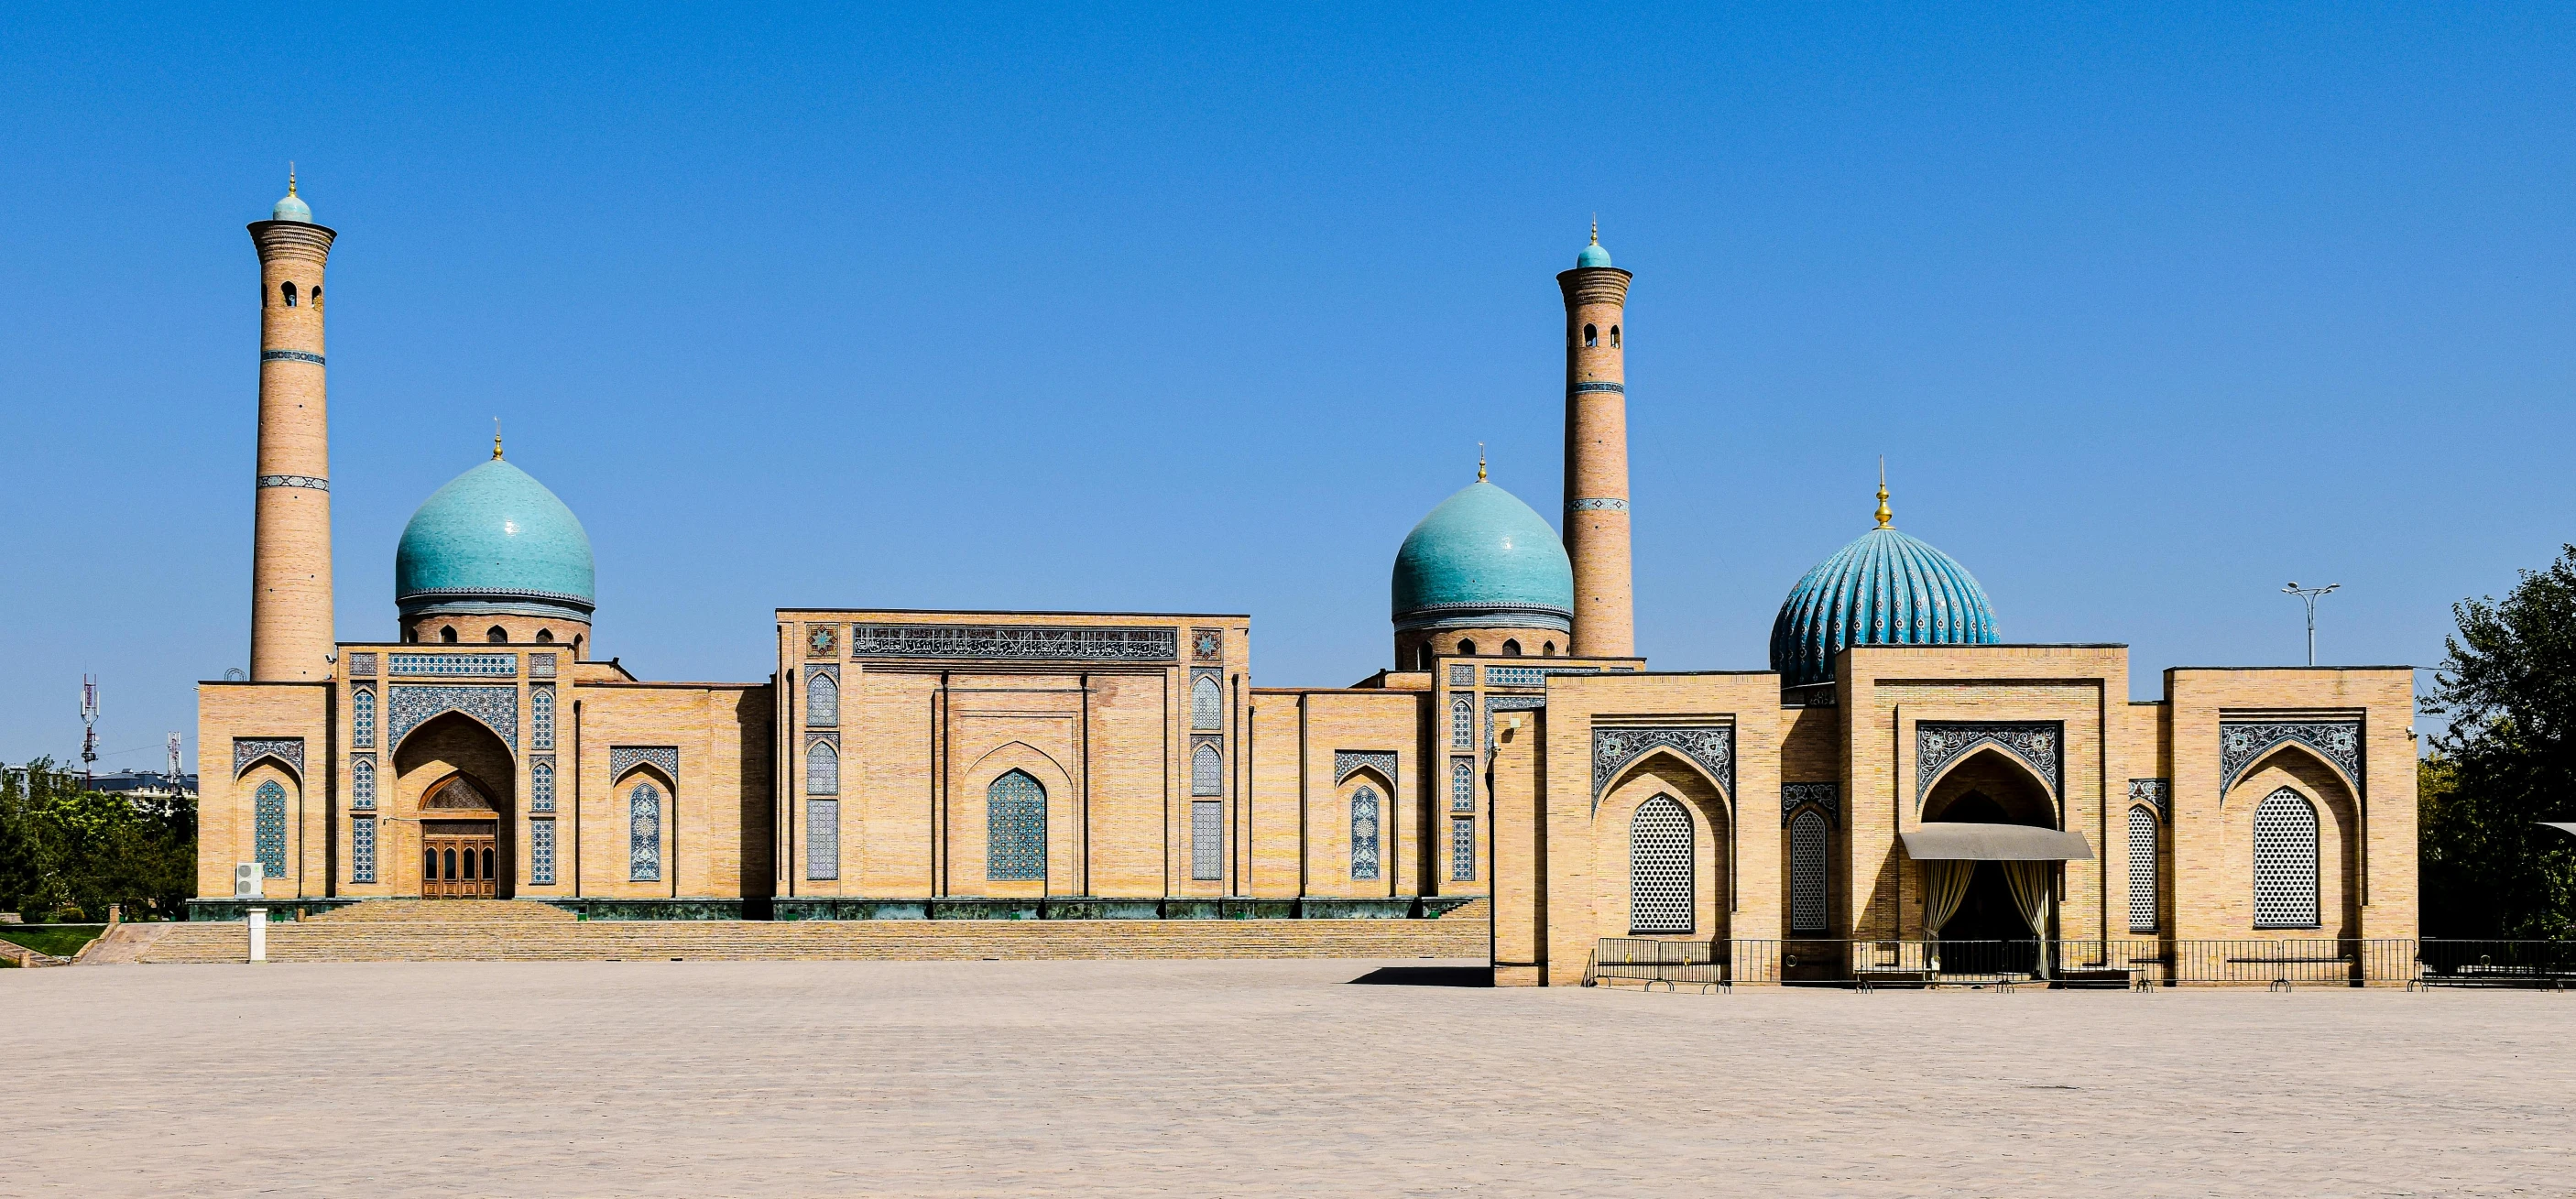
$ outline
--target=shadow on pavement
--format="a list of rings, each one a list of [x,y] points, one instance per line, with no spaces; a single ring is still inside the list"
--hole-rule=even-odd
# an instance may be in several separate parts
[[[1486,967],[1453,967],[1445,966],[1399,967],[1391,966],[1378,968],[1350,981],[1348,985],[1363,985],[1490,988],[1492,984],[1492,970]]]

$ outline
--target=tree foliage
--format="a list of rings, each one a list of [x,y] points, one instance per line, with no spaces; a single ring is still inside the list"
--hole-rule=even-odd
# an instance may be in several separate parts
[[[2446,640],[2447,654],[2425,711],[2451,720],[2419,776],[2423,919],[2426,935],[2464,937],[2576,937],[2576,837],[2539,825],[2544,821],[2576,821],[2576,545],[2568,545],[2546,570],[2526,572],[2504,599],[2472,599],[2453,606],[2459,631]]]
[[[104,919],[108,904],[122,904],[129,917],[184,915],[184,900],[194,893],[196,810],[193,800],[137,798],[85,790],[79,774],[56,769],[50,759],[40,759],[23,768],[0,769],[0,910],[20,910],[31,918]]]

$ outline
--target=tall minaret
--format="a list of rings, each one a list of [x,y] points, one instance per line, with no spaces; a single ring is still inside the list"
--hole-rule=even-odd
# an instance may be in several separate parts
[[[322,284],[326,259],[336,232],[313,222],[310,208],[297,196],[291,171],[289,193],[274,206],[272,219],[248,225],[260,261],[262,305],[250,677],[262,682],[329,678],[334,637]]]
[[[1573,655],[1621,658],[1635,654],[1627,440],[1624,393],[1623,308],[1632,273],[1612,267],[1610,255],[1598,242],[1596,220],[1591,242],[1579,255],[1575,268],[1558,275],[1567,313],[1567,402],[1563,540],[1572,565],[1574,584]]]

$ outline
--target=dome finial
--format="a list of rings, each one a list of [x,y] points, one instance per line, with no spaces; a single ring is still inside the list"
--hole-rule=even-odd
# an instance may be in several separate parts
[[[1886,476],[1883,454],[1879,460],[1879,469],[1880,479],[1877,493],[1878,507],[1875,514],[1878,529],[1892,528],[1892,512],[1888,504],[1889,492],[1886,485]]]
[[[293,196],[297,194],[296,176],[295,164],[291,159],[290,164],[290,172],[289,195]]]
[[[1598,226],[1597,213],[1592,215],[1590,242],[1594,245],[1599,245],[1598,232]]]
[[[494,460],[501,460],[503,456],[503,448],[500,417],[494,417],[495,429],[492,456]]]
[[[1485,449],[1485,443],[1479,441],[1479,460],[1477,478],[1478,483],[1487,481],[1487,469]]]

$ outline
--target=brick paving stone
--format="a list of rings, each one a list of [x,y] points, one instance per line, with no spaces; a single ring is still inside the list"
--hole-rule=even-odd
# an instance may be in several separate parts
[[[2576,1075],[2565,1048],[2576,995],[2333,990],[2124,993],[1744,991],[1728,995],[1347,984],[1384,965],[1419,971],[1423,962],[588,962],[110,967],[0,973],[0,1122],[8,1131],[0,1194],[732,1195],[1048,1195],[2021,1194],[2241,1195],[2564,1194],[2576,1190]]]

